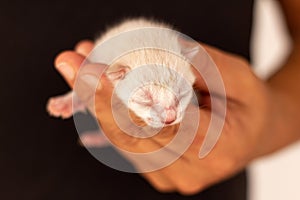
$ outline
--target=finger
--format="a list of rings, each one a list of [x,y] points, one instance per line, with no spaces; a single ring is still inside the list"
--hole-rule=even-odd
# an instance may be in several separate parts
[[[245,91],[247,85],[252,82],[248,80],[254,76],[254,74],[249,67],[249,63],[246,60],[246,59],[240,56],[227,52],[221,50],[211,46],[205,44],[201,44],[202,46],[211,58],[215,64],[220,74],[225,87],[227,96],[231,98],[238,97],[240,96],[241,92]],[[239,83],[237,85],[237,78],[239,78],[240,77],[245,77],[239,79]]]
[[[107,65],[103,64],[94,64],[88,63],[84,65],[83,65],[77,73],[76,80],[76,86],[72,87],[75,92],[75,93],[79,98],[90,110],[90,111],[94,112],[94,102],[95,90],[96,90],[105,96],[102,90],[102,85],[99,79],[104,72],[107,67]],[[96,116],[95,112],[93,114]]]
[[[225,56],[231,57],[234,58],[240,57],[238,58],[242,59],[241,56],[228,52],[222,50],[210,45],[202,43],[200,43],[201,45],[213,59],[216,62],[218,62],[218,64],[221,64]]]
[[[144,174],[140,174],[147,179],[153,186],[154,187],[161,192],[172,192],[176,189],[174,185],[168,178],[158,171],[154,171],[156,172],[142,173]]]
[[[202,190],[212,183],[215,177],[213,173],[210,170],[209,165],[206,160],[199,160],[198,155],[199,149],[202,143],[205,136],[204,134],[210,119],[210,116],[204,111],[201,110],[202,122],[199,129],[200,130],[195,139],[187,151],[174,162],[170,165],[157,171],[151,173],[147,173],[147,178],[154,186],[158,188],[162,191],[172,190],[176,190],[183,194],[187,194],[188,195],[193,194]],[[166,153],[165,156],[160,155],[160,159],[164,160],[168,160]],[[161,138],[156,138],[157,141],[165,145]],[[142,145],[147,149],[147,145]],[[191,163],[193,163],[193,167],[191,167]],[[157,161],[153,161],[154,163]],[[190,170],[183,170],[188,169]]]
[[[248,71],[249,67],[248,62],[242,56],[238,55],[228,52],[222,50],[204,43],[200,43],[201,47],[206,51],[216,65],[222,76],[223,78],[225,75],[225,78],[229,77],[232,79],[233,76],[237,76],[241,74],[240,72],[247,68]]]
[[[214,160],[214,157],[212,156],[209,158],[203,159],[199,159],[198,155],[199,149],[199,142],[194,142],[191,146],[180,158],[170,165],[158,171],[161,175],[163,177],[173,184],[176,190],[185,195],[189,195],[194,194],[203,190],[213,183],[217,181],[219,176],[214,172],[215,168],[211,170],[211,164]],[[195,140],[203,140],[203,136],[199,136],[201,137]],[[187,168],[189,170],[183,170]]]
[[[94,47],[94,43],[90,40],[83,40],[78,43],[77,44],[75,47],[75,51],[80,54],[86,57],[87,57]]]
[[[182,161],[182,163],[177,165],[173,165],[161,173],[165,176],[170,177],[170,181],[174,183],[176,190],[183,194],[188,195],[194,194],[202,191],[216,183],[221,181],[227,178],[229,176],[220,176],[220,172],[217,172],[209,167],[209,160],[198,160],[199,161],[192,160],[186,161]],[[189,170],[182,170],[187,169]],[[193,165],[193,167],[190,166]]]
[[[56,57],[55,62],[55,67],[64,78],[69,85],[69,86],[73,88],[74,80],[75,82],[76,75],[80,66],[85,59],[85,57],[73,51],[66,51],[61,53]]]
[[[208,90],[205,81],[201,75],[198,71],[197,69],[193,68],[192,69],[192,70],[196,78],[195,82],[193,86],[195,88],[200,90],[201,91],[206,91]]]

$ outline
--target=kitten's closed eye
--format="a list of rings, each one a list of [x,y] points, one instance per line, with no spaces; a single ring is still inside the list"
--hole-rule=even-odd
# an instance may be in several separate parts
[[[154,102],[153,103],[153,98],[151,93],[146,89],[140,89],[142,90],[138,90],[132,97],[131,101],[137,104],[144,106],[152,106]]]

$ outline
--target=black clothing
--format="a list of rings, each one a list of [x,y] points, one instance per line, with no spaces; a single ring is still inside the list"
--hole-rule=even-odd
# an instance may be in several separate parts
[[[164,1],[160,0],[142,1],[135,0],[119,1],[114,0],[102,1],[91,0],[83,1],[66,0],[54,1],[22,1],[16,2],[12,1],[1,2],[0,11],[0,35],[2,39],[2,47],[0,51],[1,65],[0,89],[1,93],[0,136],[0,198],[4,200],[34,200],[61,199],[65,200],[88,199],[94,198],[108,200],[122,199],[165,200],[173,199],[202,200],[246,200],[246,176],[244,172],[197,195],[186,197],[176,194],[161,194],[154,189],[139,175],[120,172],[106,167],[91,156],[86,149],[79,146],[77,142],[78,137],[72,119],[66,120],[60,120],[49,117],[45,109],[47,99],[51,96],[63,93],[70,89],[53,67],[53,62],[56,55],[63,50],[70,49],[81,39],[92,38],[107,25],[116,22],[124,17],[143,16],[148,16],[165,21],[172,24],[182,32],[197,40],[213,45],[224,50],[238,54],[249,59],[249,44],[252,19],[252,0],[236,0],[222,1],[218,0],[196,1]]]

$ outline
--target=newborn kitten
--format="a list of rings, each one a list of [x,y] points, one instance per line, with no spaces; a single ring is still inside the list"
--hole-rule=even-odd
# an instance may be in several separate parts
[[[151,27],[156,28],[164,28],[148,35],[146,31],[136,32],[129,41],[124,41],[111,49],[121,48],[125,45],[143,44],[144,49],[131,52],[121,57],[112,64],[111,64],[106,72],[107,77],[111,80],[114,86],[121,84],[122,87],[116,87],[116,94],[125,105],[151,127],[157,128],[178,123],[182,120],[185,109],[191,100],[193,91],[191,86],[195,83],[195,78],[190,65],[184,58],[192,57],[195,53],[194,51],[187,51],[181,46],[179,35],[169,31],[165,31],[165,28],[172,29],[170,25],[142,18],[127,20],[109,29],[96,40],[95,45],[100,44],[114,36],[124,32]],[[79,100],[75,100],[72,111],[72,94],[68,93],[67,95],[51,98],[48,104],[48,110],[50,114],[57,117],[60,116],[64,118],[70,117],[73,113],[84,110],[84,106]],[[165,50],[146,48],[157,44]],[[136,71],[139,67],[149,65],[149,67],[143,67],[141,71]],[[93,63],[97,60],[89,60]]]

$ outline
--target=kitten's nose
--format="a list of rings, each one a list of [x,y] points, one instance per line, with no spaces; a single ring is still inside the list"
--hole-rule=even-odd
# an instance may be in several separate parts
[[[176,113],[175,109],[171,108],[167,108],[169,109],[165,109],[164,112],[163,117],[162,115],[163,123],[168,124],[170,124],[176,120]]]

